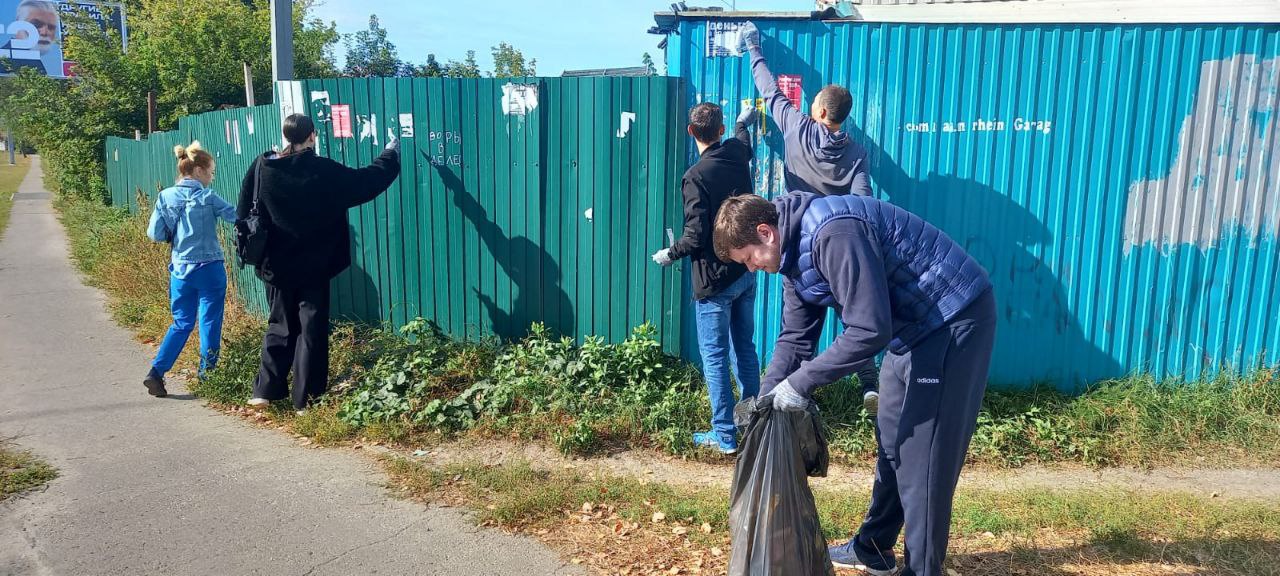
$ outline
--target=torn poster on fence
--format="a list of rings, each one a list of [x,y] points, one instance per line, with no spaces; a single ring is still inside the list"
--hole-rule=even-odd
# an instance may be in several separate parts
[[[248,135],[253,135],[255,132],[255,123],[253,113],[249,113],[246,118],[246,122]]]
[[[636,113],[632,112],[621,112],[620,125],[616,133],[617,138],[624,138],[628,134],[632,124],[633,124],[636,119]]]
[[[504,115],[514,115],[523,116],[538,107],[538,87],[534,84],[518,84],[508,83],[502,86],[503,94],[502,102]]]
[[[358,114],[357,119],[360,127],[358,139],[362,142],[367,139],[372,138],[373,145],[379,145],[379,137],[377,127],[377,117],[375,113],[368,116]]]
[[[242,152],[240,132],[238,121],[232,121],[233,143],[233,150],[236,155],[240,155]]]
[[[327,91],[312,91],[310,94],[310,112],[315,122],[325,122],[328,118],[330,103],[329,95]]]
[[[331,106],[333,130],[333,137],[338,138],[348,138],[352,137],[352,128],[350,112],[350,106],[345,104],[335,104]]]
[[[740,56],[739,44],[741,36],[741,30],[746,22],[714,21],[707,22],[706,51],[707,57],[721,57]]]
[[[780,74],[777,78],[777,83],[779,90],[793,105],[797,109],[801,109],[802,87],[802,76],[793,74]]]
[[[414,119],[412,113],[401,113],[399,116],[399,136],[402,138],[414,138]]]

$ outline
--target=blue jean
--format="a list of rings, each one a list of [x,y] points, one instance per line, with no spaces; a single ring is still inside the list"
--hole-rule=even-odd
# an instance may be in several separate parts
[[[735,437],[733,410],[736,401],[730,377],[729,358],[733,358],[733,371],[739,386],[739,392],[742,398],[755,396],[759,393],[760,367],[753,340],[754,326],[754,308],[756,293],[756,275],[748,273],[720,293],[695,302],[696,321],[704,375],[707,385],[712,412],[712,429],[727,441]]]
[[[201,376],[216,365],[220,349],[227,279],[223,263],[219,261],[208,263],[191,272],[184,279],[170,275],[170,293],[173,322],[159,348],[152,366],[161,376],[172,368],[198,321],[201,350],[200,372]]]

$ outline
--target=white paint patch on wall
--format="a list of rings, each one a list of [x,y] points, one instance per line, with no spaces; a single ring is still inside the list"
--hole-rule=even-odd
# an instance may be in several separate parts
[[[1277,93],[1280,88],[1280,72],[1277,59],[1258,60],[1255,55],[1238,55],[1230,59],[1203,62],[1195,107],[1183,120],[1178,139],[1178,151],[1169,173],[1160,179],[1135,182],[1128,190],[1125,220],[1125,254],[1138,246],[1151,245],[1164,250],[1179,244],[1194,244],[1203,250],[1217,246],[1226,232],[1240,227],[1253,245],[1263,236],[1280,236],[1280,166],[1276,127]]]

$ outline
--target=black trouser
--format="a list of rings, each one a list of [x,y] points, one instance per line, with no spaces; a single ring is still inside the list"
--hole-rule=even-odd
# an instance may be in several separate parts
[[[947,550],[954,493],[984,395],[996,328],[996,304],[989,290],[944,326],[903,354],[886,354],[879,386],[881,395],[877,429],[880,448],[869,511],[855,540],[855,551],[861,562],[874,569],[889,569],[895,565],[893,549],[905,524],[905,564],[902,576],[945,576],[943,565]]]
[[[284,289],[267,285],[267,295],[270,305],[269,324],[263,340],[260,371],[253,387],[253,396],[274,401],[288,397],[287,377],[291,365],[294,371],[293,402],[296,409],[305,409],[311,399],[324,395],[327,387],[328,368],[329,304],[330,292],[327,280],[323,285]]]

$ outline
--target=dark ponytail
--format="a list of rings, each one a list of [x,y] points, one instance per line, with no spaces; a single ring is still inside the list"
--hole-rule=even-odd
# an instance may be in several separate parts
[[[302,114],[296,113],[290,115],[284,119],[282,126],[283,136],[290,145],[281,154],[287,156],[301,151],[304,145],[315,132],[315,127],[311,118]]]

